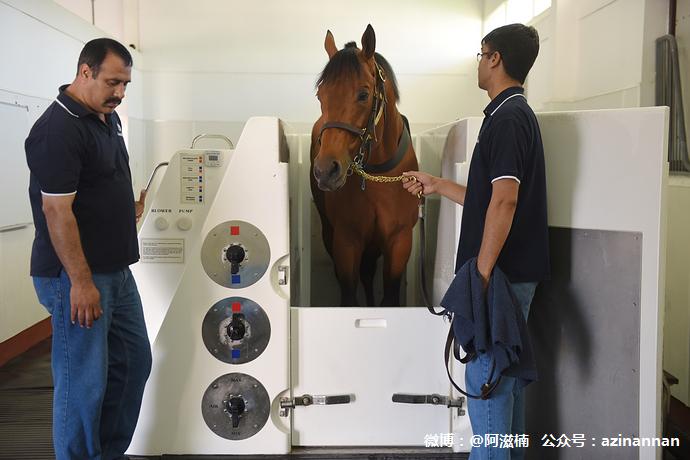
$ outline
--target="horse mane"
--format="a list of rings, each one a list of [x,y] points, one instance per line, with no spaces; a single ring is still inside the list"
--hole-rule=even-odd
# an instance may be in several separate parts
[[[358,49],[355,42],[348,42],[343,49],[340,50],[331,58],[322,71],[316,83],[317,87],[323,83],[328,83],[333,82],[340,78],[352,75],[360,76],[361,72],[361,65],[356,53]],[[386,75],[386,79],[391,81],[396,103],[400,98],[396,75],[387,60],[383,56],[376,52],[375,57],[376,62],[382,67]]]

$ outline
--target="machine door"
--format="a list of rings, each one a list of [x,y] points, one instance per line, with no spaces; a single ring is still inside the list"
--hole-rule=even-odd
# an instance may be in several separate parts
[[[455,407],[448,408],[449,384],[443,364],[443,350],[449,323],[430,314],[426,309],[417,307],[395,308],[307,308],[291,308],[291,380],[293,401],[298,401],[292,410],[292,446],[424,446],[429,437],[447,435],[452,432],[451,424],[462,418],[469,427],[464,400],[454,400]]]

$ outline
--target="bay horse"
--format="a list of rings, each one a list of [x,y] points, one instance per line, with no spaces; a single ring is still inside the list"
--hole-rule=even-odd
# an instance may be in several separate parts
[[[375,49],[376,40],[373,27],[369,24],[361,39],[361,51],[352,41],[338,51],[331,31],[327,32],[324,45],[329,59],[317,82],[317,97],[320,102],[321,115],[312,128],[310,156],[311,160],[310,183],[315,204],[321,219],[323,242],[334,263],[341,296],[341,306],[359,306],[356,294],[360,278],[363,284],[367,305],[375,306],[373,285],[377,260],[383,254],[383,274],[384,290],[381,306],[399,306],[401,281],[411,252],[413,228],[417,220],[417,200],[399,184],[371,182],[352,174],[357,167],[371,175],[397,176],[406,171],[418,169],[407,122],[395,106],[400,97],[392,67]]]

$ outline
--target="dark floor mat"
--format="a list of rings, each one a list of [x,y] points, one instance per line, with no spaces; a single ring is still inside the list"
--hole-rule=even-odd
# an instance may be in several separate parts
[[[40,343],[26,352],[10,361],[0,368],[0,390],[28,388],[43,388],[52,386],[51,357],[51,343],[49,339]]]
[[[32,388],[30,389],[12,389],[0,391],[0,459],[15,460],[27,459],[36,460],[51,460],[55,458],[53,450],[51,429],[52,421],[52,388]]]

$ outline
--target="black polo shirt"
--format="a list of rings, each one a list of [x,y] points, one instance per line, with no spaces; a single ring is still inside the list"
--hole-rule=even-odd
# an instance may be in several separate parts
[[[77,222],[84,254],[93,273],[107,273],[125,268],[139,259],[133,194],[129,161],[118,114],[107,115],[105,123],[65,93],[65,85],[60,88],[58,97],[34,124],[25,143],[27,162],[31,172],[29,191],[35,227],[35,235],[31,258],[31,276],[55,277],[59,275],[62,266],[51,243],[42,206],[42,195],[76,195],[72,207]]]
[[[471,162],[461,224],[461,232],[456,262],[456,271],[468,260],[479,255],[487,211],[492,194],[492,183],[500,179],[517,180],[519,184],[518,201],[510,232],[496,263],[512,282],[533,282],[548,279],[550,271],[548,241],[546,189],[544,154],[540,130],[534,113],[528,104],[521,87],[513,87],[505,90],[493,99],[484,110],[485,115],[474,150]]]

